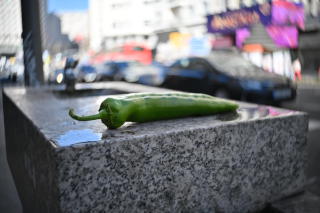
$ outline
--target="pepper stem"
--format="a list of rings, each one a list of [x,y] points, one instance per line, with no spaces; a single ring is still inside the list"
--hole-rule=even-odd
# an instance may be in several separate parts
[[[87,121],[101,119],[105,117],[107,113],[106,112],[105,110],[100,110],[98,114],[91,115],[85,116],[79,116],[75,114],[73,109],[70,109],[69,112],[69,116],[76,120],[81,121]]]

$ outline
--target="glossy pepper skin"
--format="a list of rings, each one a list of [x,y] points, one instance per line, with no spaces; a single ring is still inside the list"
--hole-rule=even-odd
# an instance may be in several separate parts
[[[79,116],[74,113],[73,109],[70,109],[69,114],[72,118],[81,121],[86,121],[100,119],[108,128],[113,129],[118,128],[123,125],[126,121],[137,122],[144,122],[169,119],[193,116],[199,116],[208,115],[236,110],[239,106],[234,102],[225,100],[208,95],[196,93],[172,92],[168,93],[135,93],[123,95],[116,95],[108,97],[101,103],[98,114],[86,116]]]

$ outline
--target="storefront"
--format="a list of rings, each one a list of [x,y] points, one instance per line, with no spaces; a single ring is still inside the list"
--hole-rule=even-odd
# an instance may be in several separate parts
[[[213,15],[207,17],[208,22],[207,23],[208,32],[226,36],[233,35],[235,39],[234,45],[241,50],[244,56],[249,60],[258,66],[269,72],[274,72],[294,79],[294,70],[292,64],[296,58],[292,57],[291,51],[298,48],[298,28],[303,29],[304,27],[304,16],[302,4],[298,4],[285,1],[274,1],[271,3],[266,3]]]

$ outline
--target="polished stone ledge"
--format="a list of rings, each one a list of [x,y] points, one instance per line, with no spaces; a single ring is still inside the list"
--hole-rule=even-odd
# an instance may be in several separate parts
[[[243,212],[260,210],[266,204],[302,189],[305,181],[306,147],[306,138],[308,119],[306,113],[253,104],[241,103],[237,112],[209,116],[178,119],[145,123],[128,123],[116,130],[108,130],[100,121],[80,122],[74,121],[67,116],[68,107],[73,107],[81,114],[95,113],[105,96],[96,96],[64,98],[53,94],[50,90],[26,89],[17,89],[11,88],[4,91],[4,105],[8,159],[25,212],[31,212],[164,212]],[[79,85],[80,89],[94,88],[99,89],[112,89],[126,92],[163,91],[167,90],[120,82],[87,85]]]

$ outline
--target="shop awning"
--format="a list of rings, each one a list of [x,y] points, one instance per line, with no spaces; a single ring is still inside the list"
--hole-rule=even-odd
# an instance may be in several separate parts
[[[253,45],[261,45],[264,49],[266,51],[271,51],[269,52],[276,51],[277,51],[285,49],[277,46],[267,32],[265,28],[262,24],[259,23],[252,26],[251,30],[251,34],[244,42],[244,46]]]

